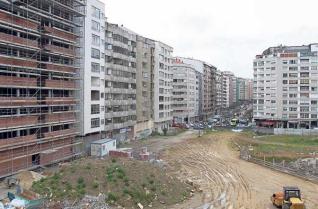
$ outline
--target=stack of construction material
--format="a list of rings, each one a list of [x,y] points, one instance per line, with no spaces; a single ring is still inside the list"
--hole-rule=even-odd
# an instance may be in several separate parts
[[[111,150],[109,152],[109,156],[114,157],[119,157],[132,158],[132,149],[130,148],[121,148],[123,149]]]
[[[147,150],[147,147],[142,147],[141,152],[140,151],[139,156],[140,160],[144,161],[148,161],[150,158],[149,159],[150,154]]]

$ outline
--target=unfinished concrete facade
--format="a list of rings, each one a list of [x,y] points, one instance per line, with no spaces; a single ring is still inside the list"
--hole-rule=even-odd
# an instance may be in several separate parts
[[[42,166],[73,157],[79,154],[75,146],[80,143],[74,137],[78,134],[76,120],[76,105],[78,101],[75,96],[78,89],[75,80],[80,67],[78,58],[79,44],[78,28],[82,27],[81,23],[84,17],[84,1],[78,0],[63,1],[53,0],[19,0],[15,1],[0,1],[0,93],[1,97],[0,104],[0,177],[10,175],[22,169],[29,169]]]
[[[152,40],[141,36],[137,36],[137,71],[136,75],[137,85],[136,83],[137,89],[137,94],[136,98],[137,104],[137,123],[135,126],[135,138],[140,139],[147,137],[152,133],[153,125],[153,78],[152,76],[154,68],[154,58],[155,42]]]

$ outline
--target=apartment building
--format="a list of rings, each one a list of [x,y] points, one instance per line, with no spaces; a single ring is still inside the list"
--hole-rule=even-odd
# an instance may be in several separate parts
[[[237,99],[237,85],[236,78],[233,72],[229,71],[224,71],[223,74],[226,78],[226,81],[228,81],[228,93],[227,91],[228,97],[228,102],[229,106],[232,106],[236,104],[238,100]]]
[[[285,46],[271,47],[264,51],[261,55],[257,55],[253,63],[254,69],[254,97],[253,114],[257,125],[264,126],[284,128],[302,128],[307,129],[317,127],[318,101],[318,44],[312,44],[300,46]]]
[[[82,65],[80,76],[81,79],[79,80],[81,89],[79,99],[80,97],[80,114],[81,136],[84,136],[85,144],[89,147],[91,141],[101,138],[100,133],[104,131],[105,117],[105,101],[104,97],[105,93],[105,4],[98,0],[87,0],[85,23],[85,27],[81,28],[81,33],[86,35],[81,38],[81,42],[85,46],[81,49]]]
[[[172,68],[171,70],[173,48],[159,41],[155,41],[154,60],[153,83],[153,100],[154,108],[153,106],[154,114],[154,128],[156,132],[161,132],[165,129],[169,129],[172,123],[173,116],[172,103]]]
[[[217,93],[216,86],[216,67],[213,66],[207,63],[203,63],[203,103],[202,112],[203,120],[206,120],[213,115],[216,108],[216,97]]]
[[[116,139],[119,141],[134,140],[134,128],[137,119],[136,106],[136,49],[137,35],[125,27],[106,22],[106,37],[105,41],[106,47],[105,53],[106,57],[105,88],[105,131],[107,137]]]
[[[137,102],[136,109],[137,107],[137,122],[134,129],[136,138],[140,139],[144,138],[148,136],[152,133],[154,123],[153,120],[153,83],[154,63],[154,59],[155,41],[141,36],[137,36],[137,68],[136,79],[137,83],[136,86],[137,90],[137,94],[136,98]]]
[[[197,86],[196,79],[196,72],[194,68],[188,64],[184,64],[180,59],[176,58],[172,61],[173,87],[172,105],[173,113],[173,119],[175,123],[185,123],[194,122],[196,118],[196,105],[197,99],[196,90]]]
[[[195,103],[199,106],[196,109],[198,112],[199,117],[198,120],[206,120],[214,114],[217,108],[217,85],[216,83],[217,71],[216,67],[205,62],[197,59],[190,58],[176,57],[184,63],[193,66],[196,72],[196,82],[197,86],[196,90],[198,91],[197,96],[198,103]]]
[[[19,0],[15,1],[1,1],[0,8],[0,95],[0,177],[10,175],[22,169],[31,169],[74,157],[79,154],[77,147],[81,142],[77,141],[75,137],[78,133],[77,108],[78,101],[76,97],[79,88],[76,83],[77,75],[80,70],[80,44],[79,40],[80,36],[79,30],[83,25],[85,3],[81,0],[66,1]]]
[[[217,70],[215,74],[216,90],[216,110],[215,108],[216,114],[224,107],[223,101],[224,97],[223,90],[223,78],[222,71],[218,70]]]
[[[247,92],[245,96],[246,96],[245,99],[245,100],[252,101],[253,99],[253,79],[248,79],[246,85],[246,92]]]

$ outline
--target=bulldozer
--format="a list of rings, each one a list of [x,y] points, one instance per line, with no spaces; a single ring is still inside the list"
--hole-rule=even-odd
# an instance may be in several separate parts
[[[284,209],[306,209],[304,202],[301,198],[301,193],[299,188],[297,187],[292,187],[288,186],[290,187],[283,187],[283,192],[279,192],[275,193],[271,196],[271,200],[274,206]]]

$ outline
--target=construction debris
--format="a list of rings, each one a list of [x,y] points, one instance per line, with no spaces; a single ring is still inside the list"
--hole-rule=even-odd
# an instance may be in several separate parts
[[[66,209],[110,209],[105,200],[106,198],[107,197],[103,194],[99,194],[96,198],[96,196],[85,195],[83,199],[77,203],[65,202],[63,208]]]
[[[42,178],[44,178],[44,176],[38,173],[31,171],[22,171],[16,175],[15,178],[19,181],[19,185],[24,189],[25,189],[29,190],[32,186],[33,182],[38,181]]]

